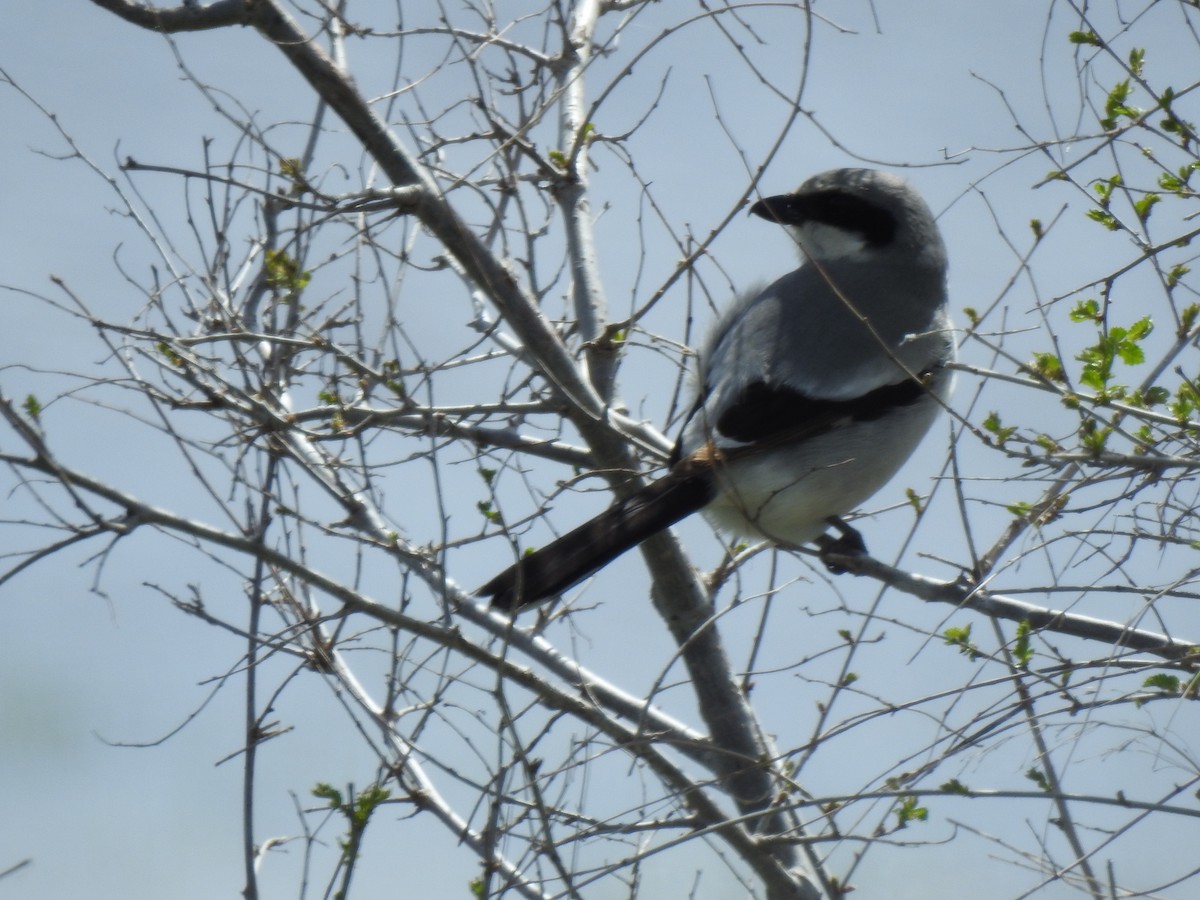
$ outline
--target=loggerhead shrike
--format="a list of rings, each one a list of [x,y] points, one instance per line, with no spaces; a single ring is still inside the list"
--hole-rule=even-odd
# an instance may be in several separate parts
[[[832,523],[854,542],[858,535],[838,520],[881,488],[910,456],[951,394],[955,351],[946,305],[946,251],[931,211],[914,189],[897,176],[866,169],[836,169],[812,177],[791,194],[760,199],[749,211],[788,227],[797,242],[804,264],[762,290],[742,296],[719,321],[700,356],[698,395],[673,452],[667,474],[499,574],[479,590],[497,608],[512,612],[556,595],[644,540],[697,510],[725,530],[789,547],[812,541],[824,548],[838,545],[825,531]]]

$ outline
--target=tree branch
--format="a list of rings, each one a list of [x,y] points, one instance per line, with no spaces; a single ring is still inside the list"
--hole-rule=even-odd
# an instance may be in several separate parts
[[[866,555],[848,555],[829,553],[825,558],[848,573],[867,576],[925,601],[943,603],[978,612],[990,617],[1010,620],[1015,622],[1028,621],[1033,628],[1105,643],[1111,646],[1142,652],[1148,652],[1165,659],[1183,664],[1190,669],[1200,665],[1199,643],[1096,618],[1035,605],[991,592],[965,578],[946,581],[904,571]]]

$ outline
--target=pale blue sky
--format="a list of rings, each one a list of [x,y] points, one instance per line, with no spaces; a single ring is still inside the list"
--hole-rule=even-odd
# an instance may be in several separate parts
[[[173,730],[215,690],[213,679],[237,665],[241,642],[180,615],[156,587],[183,594],[193,580],[240,597],[241,583],[164,537],[146,535],[107,558],[96,594],[95,545],[48,560],[0,589],[0,870],[28,857],[33,865],[0,884],[0,898],[122,897],[131,900],[233,897],[241,890],[239,761],[215,764],[239,749],[242,711],[238,689],[220,691],[195,723],[153,749],[116,748],[110,744],[157,741]],[[1031,190],[1051,163],[999,153],[1023,143],[996,87],[1039,138],[1054,135],[1038,71],[1048,5],[1028,0],[1001,5],[934,0],[913,4],[821,3],[821,10],[860,34],[819,31],[805,104],[846,148],[882,166],[902,166],[941,217],[952,261],[954,307],[988,307],[1017,266],[997,227],[1025,248],[1032,217],[1049,222],[1066,205],[1073,223],[1050,237],[1061,263],[1036,270],[1041,297],[1054,297],[1078,285],[1108,259],[1131,255],[1128,241],[1084,222],[1080,197],[1061,185]],[[228,127],[181,76],[167,42],[119,21],[83,0],[12,4],[0,35],[0,68],[47,109],[109,175],[123,157],[178,166],[198,165],[201,136],[228,136]],[[138,234],[113,211],[117,197],[80,161],[57,159],[67,149],[51,124],[19,93],[0,84],[0,284],[62,300],[48,279],[55,274],[112,320],[132,317],[141,300],[125,283],[113,258],[141,275],[146,256]],[[718,112],[753,166],[775,135],[783,111],[750,80],[731,83],[720,45],[686,41],[675,55],[663,109],[636,138],[639,162],[669,203],[674,221],[704,235],[721,218],[748,183],[733,144],[719,140]],[[344,739],[336,698],[319,684],[284,695],[277,716],[296,730],[266,746],[260,778],[259,835],[295,834],[297,826],[289,790],[301,796],[317,781],[364,783],[373,773],[370,755]],[[60,371],[104,371],[104,350],[88,327],[6,289],[0,338],[0,391],[15,398],[34,391],[42,400],[79,385]],[[199,76],[236,95],[264,121],[306,121],[314,105],[276,51],[244,30],[183,36],[178,47]],[[432,821],[371,835],[355,894],[364,897],[465,895],[476,861]],[[102,412],[77,403],[47,419],[62,456],[156,503],[204,506],[203,498],[177,492],[178,476],[146,443],[131,445]],[[988,845],[978,842],[938,851],[880,854],[857,877],[899,899],[963,896],[962,846],[986,877],[971,881],[973,900],[1002,900],[1037,880],[987,861]],[[590,619],[587,639],[574,649],[601,669],[620,645],[634,689],[660,672],[672,651],[660,625],[643,610]],[[713,248],[724,270],[739,287],[793,265],[787,240],[739,218]],[[762,184],[768,191],[785,191],[816,170],[858,162],[806,123],[795,128]],[[597,232],[614,310],[630,305],[631,198],[616,195]],[[1150,62],[1164,82],[1191,83],[1195,47],[1178,26],[1180,16],[1163,9],[1140,27],[1161,42]],[[783,745],[802,741],[814,697],[801,684],[765,704]],[[968,676],[969,668],[936,670],[897,647],[891,678],[922,694]],[[769,32],[766,46],[746,50],[779,78],[794,65],[800,34]],[[1060,3],[1045,66],[1060,85],[1074,78],[1064,33],[1072,27]],[[924,484],[945,455],[945,422],[896,484]],[[263,898],[294,896],[299,849],[283,861],[267,860]],[[168,223],[180,214],[181,185],[167,175],[138,181]],[[1158,868],[1156,855],[1177,849],[1161,842],[1121,856],[1126,875],[1137,884]],[[479,584],[504,549],[463,559],[454,577]],[[593,596],[642,601],[632,590],[604,590],[641,565],[634,559],[599,579]],[[626,383],[626,401],[653,418],[666,407],[652,389]],[[1038,327],[1029,287],[1017,287],[1010,327]],[[1051,102],[1066,134],[1076,129],[1069,87]],[[962,538],[950,532],[930,539],[929,552],[961,557]],[[698,523],[684,528],[714,564],[711,536]],[[598,151],[597,190],[621,175]],[[705,898],[741,896],[715,872]],[[807,777],[838,782],[836,761],[823,761]],[[600,126],[639,110],[614,103]],[[871,586],[843,581],[835,589],[872,597]],[[653,261],[646,283],[660,279],[674,261]],[[893,597],[884,614],[903,618],[912,611]],[[973,760],[978,772],[994,775],[1001,759]],[[654,70],[630,97],[652,97]],[[640,26],[651,36],[661,27],[661,10]],[[958,399],[965,407],[975,386],[964,378]],[[670,883],[670,872],[649,867],[647,877]],[[1002,760],[1019,774],[1033,760]],[[978,347],[968,349],[971,362],[990,363]],[[469,513],[477,483],[461,494]],[[836,601],[821,595],[811,605],[831,609]],[[654,323],[665,331],[677,320],[665,315]],[[873,549],[890,539],[877,528]],[[904,500],[897,488],[880,503]],[[1038,897],[1068,896],[1060,886]]]

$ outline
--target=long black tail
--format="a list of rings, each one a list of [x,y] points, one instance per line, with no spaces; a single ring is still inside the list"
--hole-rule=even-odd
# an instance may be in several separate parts
[[[711,471],[681,471],[677,469],[609,508],[598,516],[525,557],[495,577],[477,591],[478,595],[491,597],[492,607],[512,612],[553,597],[601,568],[642,541],[705,506],[714,497],[716,490]]]

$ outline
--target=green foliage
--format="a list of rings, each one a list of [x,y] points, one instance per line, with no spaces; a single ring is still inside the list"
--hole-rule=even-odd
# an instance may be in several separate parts
[[[1051,789],[1049,781],[1044,772],[1035,767],[1031,767],[1025,772],[1025,777],[1036,784],[1040,789],[1049,793]]]
[[[1025,501],[1017,501],[1005,507],[1008,512],[1015,517],[1020,518],[1028,518],[1032,512],[1032,504]]]
[[[285,300],[292,300],[305,288],[311,279],[311,272],[303,271],[299,262],[290,256],[283,250],[268,249],[265,254],[264,265],[266,284],[280,293]]]
[[[1084,364],[1079,377],[1081,383],[1097,392],[1102,400],[1125,397],[1126,390],[1123,386],[1113,383],[1114,366],[1119,362],[1129,366],[1143,363],[1145,356],[1141,343],[1152,333],[1153,325],[1148,316],[1141,318],[1127,328],[1118,326],[1103,327],[1103,316],[1096,312],[1098,306],[1094,300],[1088,300],[1076,306],[1071,315],[1072,320],[1077,322],[1096,321],[1102,324],[1097,342],[1077,355],[1076,359]]]
[[[1126,104],[1132,92],[1132,87],[1129,79],[1125,79],[1115,85],[1110,91],[1106,98],[1105,105],[1105,115],[1100,121],[1101,127],[1108,131],[1115,129],[1120,118],[1134,119],[1141,115],[1141,111]]]
[[[1188,190],[1191,177],[1196,171],[1200,170],[1200,161],[1194,161],[1178,168],[1175,173],[1167,172],[1160,173],[1158,179],[1158,186],[1163,190],[1177,195],[1181,195]]]
[[[1187,422],[1200,404],[1200,398],[1197,394],[1195,389],[1190,383],[1185,381],[1178,388],[1174,399],[1167,405],[1170,411],[1181,423]]]
[[[1133,203],[1134,210],[1140,222],[1145,225],[1149,218],[1154,205],[1161,201],[1161,196],[1155,193],[1149,193]]]
[[[963,627],[949,627],[943,633],[945,645],[957,647],[962,654],[966,656],[973,662],[980,658],[984,654],[970,641],[971,625],[969,624]]]
[[[1181,147],[1188,149],[1190,144],[1195,140],[1196,132],[1195,124],[1179,119],[1171,107],[1176,95],[1172,88],[1167,87],[1160,93],[1159,106],[1167,116],[1159,122],[1160,129],[1167,134],[1177,138]],[[1197,163],[1193,162],[1186,167],[1195,170]]]
[[[1029,640],[1032,629],[1031,624],[1027,618],[1018,623],[1016,643],[1013,648],[1012,653],[1020,669],[1027,670],[1033,657],[1033,651]]]
[[[1030,369],[1043,378],[1049,381],[1062,383],[1066,383],[1066,376],[1061,362],[1056,354],[1047,352],[1035,353],[1033,361],[1029,365]]]
[[[1142,391],[1131,393],[1128,399],[1131,404],[1149,409],[1166,403],[1170,398],[1170,392],[1163,386],[1151,386]]]
[[[1080,32],[1082,31],[1073,31],[1068,35],[1068,39],[1071,43],[1079,45],[1085,45],[1098,47],[1102,46],[1102,41],[1094,31]]]
[[[35,422],[39,420],[43,407],[33,393],[29,393],[23,402],[22,407],[27,415]]]
[[[299,196],[306,192],[314,192],[304,173],[302,159],[293,157],[281,158],[279,162],[281,174],[292,183],[288,193],[292,196]]]
[[[335,433],[342,431],[347,426],[342,402],[336,391],[336,384],[328,388],[318,392],[318,399],[324,404],[337,407],[330,415],[329,426],[331,431]]]
[[[342,794],[330,785],[325,783],[320,783],[312,789],[313,796],[319,799],[327,800],[330,808],[338,809],[343,805]]]
[[[1084,322],[1089,321],[1102,324],[1104,319],[1099,302],[1094,298],[1089,298],[1085,300],[1077,302],[1070,312],[1069,317],[1072,322]]]
[[[481,514],[490,522],[494,524],[502,524],[502,516],[498,511],[494,509],[493,504],[489,501],[478,501],[476,505]]]
[[[1108,440],[1113,432],[1113,426],[1103,425],[1094,418],[1089,417],[1082,420],[1079,428],[1080,442],[1083,448],[1093,455],[1098,455],[1106,449]]]
[[[1134,77],[1140,78],[1143,74],[1144,66],[1145,50],[1141,48],[1136,48],[1130,51],[1129,58],[1129,62],[1130,70]]]
[[[969,794],[971,790],[957,779],[951,779],[940,786],[940,789],[951,793],[962,794]]]
[[[1176,287],[1180,280],[1192,270],[1183,264],[1178,264],[1171,269],[1167,274],[1167,285],[1168,289]],[[1188,306],[1188,310],[1195,310],[1196,306]],[[1193,313],[1193,321],[1194,319],[1194,311]]]
[[[1167,673],[1157,673],[1147,677],[1143,683],[1143,687],[1172,697],[1179,696],[1195,699],[1200,691],[1200,673],[1193,674],[1186,682],[1177,676]]]
[[[171,347],[164,340],[157,343],[156,348],[171,364],[177,367],[183,367],[185,363],[182,357]]]
[[[378,807],[390,799],[390,790],[376,783],[355,794],[352,785],[346,790],[353,799],[348,802],[342,792],[325,783],[320,783],[312,789],[312,795],[327,802],[328,808],[344,816],[347,823],[347,836],[339,840],[344,860],[351,864],[357,860],[363,835],[371,817]]]
[[[983,429],[994,437],[996,446],[1002,447],[1005,443],[1017,430],[1015,426],[1002,426],[999,414],[995,411],[991,411],[982,424]]]
[[[1051,454],[1061,452],[1063,448],[1060,444],[1048,435],[1044,434],[1039,434],[1034,438],[1034,443],[1046,452]],[[1026,513],[1029,511],[1027,507]],[[1012,511],[1010,506],[1010,512]]]
[[[895,810],[898,820],[897,827],[903,829],[912,821],[926,821],[928,817],[928,809],[920,805],[916,796],[909,796],[903,797]]]
[[[1092,209],[1087,212],[1087,216],[1103,225],[1110,231],[1117,231],[1121,227],[1119,221],[1105,208],[1099,209]]]
[[[1143,683],[1144,687],[1173,695],[1179,693],[1181,681],[1177,676],[1164,673],[1157,673],[1146,678]]]
[[[401,369],[398,360],[391,359],[383,362],[381,366],[381,371],[384,377],[383,384],[398,397],[404,398],[408,395],[403,384],[399,379]]]

